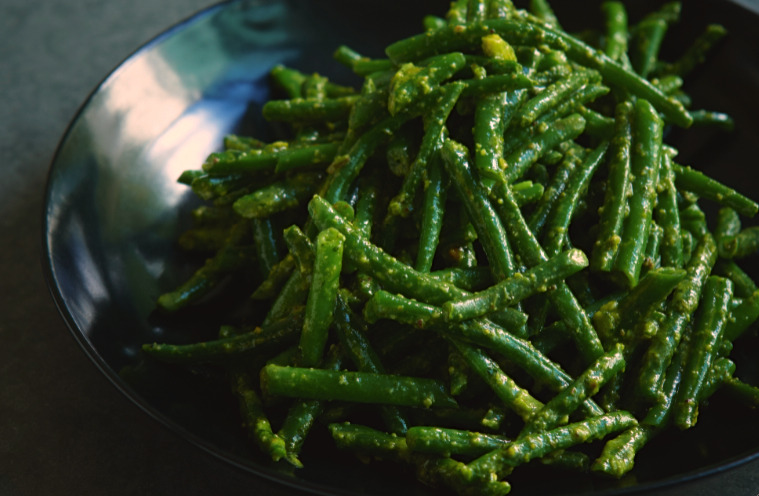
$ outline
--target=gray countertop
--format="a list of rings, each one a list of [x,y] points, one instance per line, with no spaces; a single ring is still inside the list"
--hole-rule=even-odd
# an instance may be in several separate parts
[[[71,118],[99,81],[133,50],[166,28],[208,4],[203,0],[37,0],[0,0],[0,495],[131,494],[241,494],[294,495],[294,490],[235,470],[199,450],[163,428],[121,395],[86,357],[68,331],[47,291],[40,262],[42,201],[47,171],[57,144]],[[755,463],[736,468],[727,492],[722,479],[705,479],[684,487],[677,494],[702,495],[722,494],[754,496],[759,490],[759,466]]]

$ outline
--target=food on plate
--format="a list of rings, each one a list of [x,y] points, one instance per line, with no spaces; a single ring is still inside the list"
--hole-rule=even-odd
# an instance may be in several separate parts
[[[659,55],[669,27],[678,22],[681,4],[673,1],[638,19],[629,19],[623,2],[602,2],[603,24],[592,31],[569,33],[545,1],[533,0],[523,9],[506,0],[456,0],[444,16],[421,19],[420,33],[389,44],[383,57],[370,58],[347,46],[336,47],[334,58],[353,72],[360,84],[349,86],[281,65],[270,70],[275,96],[261,110],[278,134],[274,141],[230,134],[199,168],[185,171],[179,179],[206,203],[192,211],[194,225],[179,238],[179,246],[207,259],[187,281],[161,295],[157,304],[168,313],[227,296],[229,278],[242,280],[245,293],[237,312],[218,315],[218,336],[195,344],[149,343],[142,348],[150,359],[183,365],[208,364],[225,372],[249,438],[275,462],[302,467],[300,452],[314,428],[328,431],[337,447],[363,457],[394,460],[411,468],[423,483],[477,495],[508,494],[510,474],[527,462],[587,472],[599,477],[619,478],[633,470],[636,454],[665,429],[689,429],[698,421],[699,407],[722,387],[751,407],[757,405],[759,389],[743,380],[730,352],[759,316],[759,293],[743,262],[759,249],[758,229],[743,223],[756,215],[759,205],[739,191],[678,160],[678,152],[664,137],[670,127],[712,126],[726,133],[734,124],[727,114],[694,106],[682,83],[727,31],[711,24],[678,59],[666,60]],[[719,213],[709,218],[705,205]]]

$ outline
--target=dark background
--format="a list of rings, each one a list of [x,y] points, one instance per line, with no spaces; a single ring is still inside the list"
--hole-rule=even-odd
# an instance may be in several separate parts
[[[292,490],[238,471],[210,457],[159,425],[122,396],[87,359],[67,330],[47,291],[40,264],[42,199],[47,171],[57,143],[80,104],[103,77],[131,52],[165,28],[185,18],[209,3],[203,0],[121,0],[106,2],[99,0],[0,0],[0,496],[91,494],[128,495],[138,494],[231,495],[243,494],[294,495]],[[728,478],[705,478],[666,494],[755,496],[759,491],[759,463],[737,467]]]

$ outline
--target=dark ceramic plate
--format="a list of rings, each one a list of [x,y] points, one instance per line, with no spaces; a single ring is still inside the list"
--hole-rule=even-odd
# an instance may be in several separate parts
[[[44,215],[44,260],[52,294],[66,322],[87,354],[117,388],[148,414],[204,450],[250,472],[305,490],[323,494],[399,495],[431,494],[395,468],[380,464],[371,469],[330,448],[331,443],[317,434],[304,451],[305,468],[293,474],[271,466],[240,436],[235,406],[203,371],[181,371],[140,361],[140,344],[155,341],[180,341],[183,336],[202,331],[205,324],[202,312],[170,325],[153,316],[156,297],[185,278],[192,265],[176,253],[174,241],[184,226],[194,200],[176,180],[182,170],[197,167],[210,152],[219,149],[223,135],[232,132],[266,137],[269,130],[258,115],[269,94],[266,73],[279,62],[310,72],[318,71],[346,84],[357,82],[330,57],[341,42],[376,57],[390,41],[419,31],[424,13],[443,14],[448,2],[260,0],[231,2],[214,6],[177,25],[135,52],[97,87],[76,116],[62,140],[50,171]],[[668,35],[667,48],[676,54],[709,22],[721,22],[731,30],[731,36],[687,84],[697,106],[732,113],[739,129],[730,135],[712,131],[672,131],[667,138],[681,150],[680,162],[699,166],[756,198],[756,161],[759,156],[759,101],[758,19],[749,10],[731,2],[687,1],[682,22]],[[729,478],[732,466],[759,456],[759,432],[756,415],[725,400],[705,408],[695,429],[658,438],[641,453],[633,477],[616,484],[578,476],[536,478],[514,486],[514,494],[577,494],[626,493],[642,490],[668,491],[682,481],[712,473]],[[557,0],[553,4],[565,28],[574,29],[600,25],[595,5]],[[742,372],[757,377],[755,361],[748,352],[738,358]],[[654,2],[637,2],[635,8],[645,12]],[[754,354],[759,348],[755,342],[743,343]],[[532,478],[529,468],[522,477]]]

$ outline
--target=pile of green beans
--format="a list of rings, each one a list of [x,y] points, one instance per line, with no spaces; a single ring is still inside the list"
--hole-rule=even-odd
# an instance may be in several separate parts
[[[346,46],[336,47],[335,60],[351,69],[361,84],[349,86],[280,65],[270,71],[275,98],[263,105],[263,116],[284,133],[274,142],[232,134],[203,164],[178,178],[206,202],[192,212],[194,225],[178,239],[182,249],[205,256],[205,262],[186,282],[159,297],[158,306],[170,313],[225,297],[228,279],[243,280],[247,289],[240,313],[219,316],[218,338],[191,344],[149,343],[142,347],[148,358],[181,366],[207,364],[227,373],[248,436],[273,462],[301,467],[300,453],[312,429],[329,432],[338,448],[407,465],[423,483],[454,490],[457,494],[498,495],[510,492],[509,474],[531,461],[618,479],[632,470],[637,453],[665,429],[691,429],[701,406],[720,388],[752,407],[759,403],[759,388],[744,381],[730,353],[759,316],[759,289],[741,265],[759,250],[759,228],[742,224],[759,210],[756,202],[679,160],[676,151],[664,138],[668,127],[714,126],[717,133],[733,126],[729,115],[696,108],[683,89],[683,80],[726,33],[721,26],[710,26],[677,61],[658,56],[668,28],[679,19],[681,5],[673,1],[640,19],[629,19],[621,1],[602,2],[603,27],[580,36],[565,32],[546,0],[533,0],[520,9],[507,0],[455,0],[444,17],[426,16],[420,33],[387,45],[383,58],[370,58]]]

